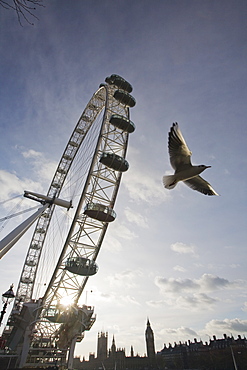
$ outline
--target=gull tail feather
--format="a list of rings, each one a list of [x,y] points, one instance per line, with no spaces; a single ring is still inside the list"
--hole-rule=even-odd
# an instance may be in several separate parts
[[[177,181],[175,175],[166,175],[168,176],[163,176],[163,183],[165,188],[168,189],[172,189],[177,185]]]

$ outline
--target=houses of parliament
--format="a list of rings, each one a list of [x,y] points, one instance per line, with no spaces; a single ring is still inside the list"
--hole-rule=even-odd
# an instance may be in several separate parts
[[[134,355],[134,350],[132,345],[130,351],[130,356],[126,356],[125,349],[123,348],[121,349],[116,347],[115,339],[113,335],[111,347],[108,351],[108,333],[103,332],[98,333],[97,350],[97,358],[94,353],[89,354],[89,361],[82,360],[81,362],[79,358],[74,358],[73,368],[77,369],[90,370],[99,369],[103,370],[116,369],[144,369],[153,368],[155,364],[155,359],[156,355],[155,353],[154,334],[148,319],[145,334],[146,341],[146,345],[147,357],[146,355],[142,357],[138,355]]]
[[[127,356],[124,348],[121,349],[116,347],[114,335],[109,350],[108,347],[108,333],[103,332],[98,333],[97,344],[97,356],[93,353],[89,354],[89,360],[74,358],[73,368],[79,370],[152,370],[156,369],[163,370],[190,370],[194,369],[199,370],[247,370],[247,339],[239,335],[236,339],[232,336],[230,337],[224,334],[222,339],[218,339],[214,336],[205,343],[196,339],[183,343],[182,342],[165,345],[160,351],[156,352],[155,347],[154,333],[151,327],[149,319],[147,319],[145,334],[146,348],[146,355],[142,356],[135,354],[132,345],[130,351],[130,356]]]

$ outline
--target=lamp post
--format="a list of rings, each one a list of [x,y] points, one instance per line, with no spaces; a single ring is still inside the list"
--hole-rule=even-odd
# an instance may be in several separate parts
[[[15,297],[13,290],[13,284],[12,284],[9,289],[8,291],[7,291],[3,294],[2,295],[3,308],[1,312],[0,319],[0,325],[1,325],[4,315],[5,315],[8,304],[10,304],[13,300]]]

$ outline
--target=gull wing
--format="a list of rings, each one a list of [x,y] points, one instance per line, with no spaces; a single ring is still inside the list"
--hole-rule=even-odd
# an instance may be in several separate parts
[[[198,176],[192,178],[185,181],[183,181],[186,185],[193,189],[202,193],[206,195],[218,195],[212,187],[208,182],[198,175]]]
[[[190,158],[192,153],[189,149],[185,141],[179,128],[178,123],[173,123],[173,125],[170,130],[168,138],[168,148],[170,157],[170,161],[171,165],[175,171],[180,171],[185,168],[192,165],[191,164]]]

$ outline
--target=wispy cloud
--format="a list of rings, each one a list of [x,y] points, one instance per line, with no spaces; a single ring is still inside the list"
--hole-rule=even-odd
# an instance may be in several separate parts
[[[182,279],[168,278],[156,277],[155,282],[155,283],[161,290],[162,291],[170,293],[178,293],[186,291],[195,291],[199,289],[200,287],[197,281],[192,279]]]
[[[215,303],[219,301],[218,297],[212,296],[216,291],[229,289],[228,290],[242,289],[247,286],[247,282],[240,280],[230,281],[220,277],[209,274],[204,274],[198,279],[189,279],[173,278],[155,277],[155,283],[159,288],[161,293],[164,297],[164,299],[169,305],[173,305],[177,307],[182,307],[193,310],[212,307]]]
[[[176,271],[182,272],[185,272],[187,270],[185,268],[179,265],[177,265],[172,268]]]
[[[123,240],[127,240],[129,241],[134,239],[138,236],[126,226],[125,225],[118,222],[116,222],[113,228],[110,224],[109,232],[106,235],[104,245],[104,249],[105,249],[111,252],[117,253],[121,251],[122,249],[122,245],[121,241]]]
[[[166,302],[163,300],[156,301],[152,300],[148,301],[147,300],[146,304],[151,307],[158,308],[166,305]]]
[[[119,292],[120,291],[116,291],[112,290],[106,293],[101,291],[96,288],[98,287],[93,287],[92,291],[93,297],[94,300],[98,302],[109,302],[113,303],[118,306],[128,304],[140,305],[140,304],[135,297],[129,294],[124,294],[122,291],[120,295]]]
[[[183,291],[198,291],[205,292],[203,291],[212,292],[220,289],[233,288],[242,288],[247,285],[247,281],[238,280],[232,281],[232,282],[226,279],[210,274],[204,274],[198,279],[190,279],[170,278],[156,277],[155,284],[162,290],[168,292],[179,293]]]
[[[22,155],[27,166],[32,168],[32,173],[25,172],[26,177],[23,177],[22,174],[11,172],[4,170],[0,170],[0,185],[1,189],[0,200],[6,200],[13,197],[15,195],[20,195],[24,194],[24,190],[39,192],[41,193],[44,192],[44,188],[50,183],[54,175],[56,163],[51,161],[47,159],[43,153],[36,151],[32,149],[23,150],[23,148],[15,147],[18,153],[17,155]],[[9,207],[6,203],[5,207]]]
[[[140,305],[140,304],[136,299],[135,297],[127,295],[125,296],[120,295],[119,297],[122,302],[125,303],[129,304],[129,303],[131,304]]]
[[[123,183],[129,194],[130,198],[136,202],[143,202],[148,203],[154,205],[166,201],[170,198],[170,193],[165,190],[162,184],[162,176],[160,172],[155,172],[154,168],[149,168],[143,166],[143,160],[141,156],[140,152],[132,147],[130,147],[128,157],[132,158],[131,159],[131,168],[126,174],[123,180]]]
[[[168,336],[171,338],[171,342],[173,340],[182,340],[193,337],[193,338],[197,336],[197,333],[193,330],[187,327],[182,326],[178,328],[168,328],[160,330],[159,334],[163,336]]]
[[[190,295],[184,296],[179,296],[176,300],[176,306],[194,310],[205,308],[203,309],[210,309],[218,300],[214,298],[213,298],[208,295],[204,293],[195,293]]]
[[[104,249],[114,253],[119,253],[122,249],[122,245],[119,240],[115,238],[115,237],[111,235],[111,236],[106,235],[104,243]]]
[[[222,337],[222,333],[226,333],[229,334],[233,333],[237,334],[242,333],[246,333],[247,331],[247,320],[243,320],[236,318],[232,319],[228,319],[220,320],[214,319],[208,322],[205,326],[205,330],[209,335],[218,334]]]
[[[229,319],[219,320],[215,319],[211,320],[205,324],[204,328],[197,332],[191,328],[182,326],[178,327],[161,328],[160,330],[156,330],[156,337],[158,337],[166,340],[166,347],[170,343],[181,341],[184,342],[189,340],[194,341],[194,339],[199,339],[204,341],[208,341],[208,339],[213,337],[214,335],[218,338],[222,338],[224,333],[229,336],[233,335],[236,339],[236,336],[242,333],[245,334],[247,330],[247,320],[236,319]]]
[[[118,222],[118,223],[115,224],[114,230],[112,230],[112,234],[123,239],[130,240],[132,240],[138,236],[126,226],[123,224]]]
[[[146,174],[135,168],[131,173],[127,180],[122,182],[128,191],[131,199],[137,202],[143,202],[151,204],[157,204],[168,199],[168,193],[163,190],[161,182],[158,178],[153,178],[150,174]]]
[[[230,287],[236,287],[240,284],[237,281],[231,282],[229,280],[216,276],[209,274],[203,274],[201,278],[197,280],[198,283],[200,287],[200,289],[208,291],[213,291]]]
[[[51,182],[52,179],[54,175],[57,165],[57,163],[46,158],[44,154],[33,149],[23,150],[22,153],[23,157],[29,161],[39,181],[43,182],[46,180]]]
[[[172,243],[171,248],[170,246],[171,250],[179,254],[189,254],[195,256],[197,256],[196,251],[196,247],[193,245],[188,245],[181,242],[177,242],[173,244]]]
[[[24,151],[22,153],[23,157],[26,158],[42,158],[43,156],[44,155],[40,152],[38,152],[32,149],[28,149],[30,150]]]
[[[45,187],[50,183],[54,175],[57,163],[46,158],[45,154],[31,149],[24,149],[16,146],[13,148],[16,152],[15,155],[22,158],[23,165],[22,165],[25,169],[24,173],[26,177],[23,177],[23,173],[13,172],[8,171],[4,170],[0,170],[1,193],[0,197],[5,198],[17,193],[17,194],[22,193],[23,190],[30,190],[38,192],[43,192]]]
[[[17,177],[17,175],[4,170],[0,170],[0,185],[1,191],[0,198],[1,200],[5,200],[13,196],[14,195],[23,194],[25,189],[26,190],[32,190],[41,191],[42,188],[40,184],[30,179]]]
[[[109,275],[106,279],[109,283],[111,287],[118,287],[131,288],[135,288],[137,287],[136,278],[142,276],[142,272],[139,270],[134,271],[128,270],[124,270],[124,271],[117,273],[113,275]]]
[[[126,217],[128,221],[134,223],[139,226],[144,228],[148,228],[148,226],[147,219],[141,214],[135,211],[135,210],[128,207],[126,207],[124,211]]]

